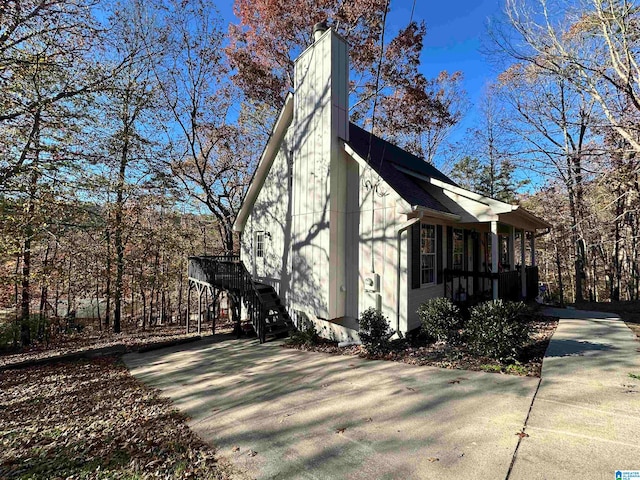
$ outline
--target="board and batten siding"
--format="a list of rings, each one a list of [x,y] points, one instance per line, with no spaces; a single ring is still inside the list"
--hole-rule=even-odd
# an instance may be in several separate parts
[[[437,283],[416,288],[409,286],[407,298],[407,332],[420,327],[421,323],[417,312],[420,306],[425,302],[430,299],[444,296],[444,282],[439,284]],[[443,247],[435,253],[440,257],[443,268],[447,268],[447,255],[446,251],[447,241],[447,226],[437,219],[424,218],[421,222],[423,223],[442,226],[442,242],[438,242]],[[412,265],[412,257],[413,253],[411,248],[408,248],[407,257],[408,265]],[[413,234],[410,230],[409,235]]]
[[[291,131],[289,130],[282,141],[277,155],[273,162],[262,188],[257,197],[252,210],[248,217],[242,237],[241,248],[241,256],[245,264],[256,280],[273,286],[285,303],[289,298],[292,267],[291,258],[291,170],[292,166],[291,149]],[[264,242],[264,256],[261,260],[255,257],[255,248],[256,234],[261,231],[265,233]]]
[[[358,314],[370,307],[379,308],[387,318],[392,329],[398,330],[398,319],[400,331],[406,332],[407,314],[408,262],[407,264],[408,238],[406,229],[402,234],[400,245],[400,272],[398,285],[398,231],[407,220],[407,216],[398,212],[406,209],[407,205],[398,194],[387,185],[382,180],[372,169],[365,165],[358,165],[359,169],[358,208],[359,225],[358,254],[358,289],[359,293],[358,306]],[[379,275],[379,292],[366,291],[365,280],[375,274]],[[398,311],[398,299],[400,307]]]
[[[329,29],[295,61],[295,82],[293,132],[293,200],[292,223],[292,279],[291,302],[292,308],[322,319],[340,318],[345,315],[346,282],[345,277],[346,197],[346,165],[341,155],[339,138],[348,135],[348,67],[346,42]]]

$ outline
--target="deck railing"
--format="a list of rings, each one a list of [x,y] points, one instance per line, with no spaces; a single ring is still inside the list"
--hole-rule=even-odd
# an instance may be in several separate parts
[[[244,301],[247,307],[248,316],[261,343],[264,343],[266,335],[266,318],[269,310],[263,305],[252,277],[238,255],[222,255],[220,256],[196,256],[188,258],[188,276],[192,279],[227,291],[237,296],[240,302]]]

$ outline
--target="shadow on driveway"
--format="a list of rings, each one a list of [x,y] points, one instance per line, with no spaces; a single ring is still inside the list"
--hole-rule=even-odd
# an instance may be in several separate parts
[[[504,479],[536,386],[538,379],[485,373],[412,366],[393,362],[371,361],[349,356],[337,356],[286,349],[274,342],[261,345],[255,341],[216,337],[185,347],[124,356],[124,360],[135,376],[146,383],[159,388],[190,416],[190,425],[200,436],[218,447],[220,453],[257,478],[339,478],[362,479],[395,478],[465,478]]]

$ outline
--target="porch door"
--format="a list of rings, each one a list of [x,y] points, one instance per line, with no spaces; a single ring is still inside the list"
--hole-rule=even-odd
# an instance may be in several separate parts
[[[480,272],[481,266],[481,259],[480,236],[479,232],[470,232],[470,244],[471,248],[470,257],[470,266],[469,270],[474,271],[473,284],[473,294],[476,295],[481,292],[480,279],[478,275],[476,275]]]
[[[476,275],[480,270],[480,244],[479,233],[466,229],[464,231],[464,269],[472,278],[471,285],[467,284],[471,289],[467,288],[467,295],[476,295],[481,290],[480,285],[480,278]]]

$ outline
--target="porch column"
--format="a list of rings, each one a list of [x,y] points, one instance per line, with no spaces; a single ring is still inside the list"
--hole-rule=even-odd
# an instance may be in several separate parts
[[[536,264],[535,251],[535,230],[530,232],[531,233],[530,238],[530,250],[531,248],[530,254],[531,266],[535,266]]]
[[[515,269],[515,227],[511,226],[510,228],[509,237],[509,246],[508,244],[509,252],[509,261],[511,269]]]
[[[202,294],[204,289],[199,285],[198,286],[198,313],[197,332],[199,336],[201,332],[202,310]]]
[[[186,332],[188,335],[189,331],[190,311],[191,290],[192,288],[191,281],[188,281],[187,305],[186,312]]]
[[[497,276],[498,274],[498,261],[499,255],[498,228],[497,221],[491,221],[491,254],[492,268],[491,270],[493,275],[492,282],[492,298],[496,301],[498,298],[498,294],[499,284]]]
[[[527,298],[526,273],[526,232],[524,229],[520,231],[521,237],[520,241],[521,255],[520,262],[521,268],[521,293],[523,298]]]

